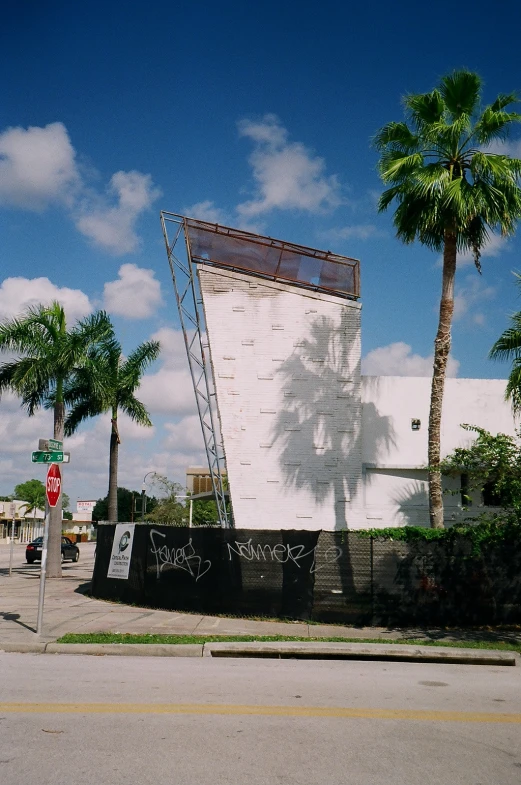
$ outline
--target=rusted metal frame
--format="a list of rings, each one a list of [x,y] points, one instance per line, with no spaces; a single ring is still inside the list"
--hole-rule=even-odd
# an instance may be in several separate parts
[[[189,227],[199,228],[207,232],[238,239],[248,240],[256,244],[280,249],[281,255],[285,250],[312,258],[352,268],[353,272],[354,291],[350,293],[345,293],[329,287],[316,286],[290,277],[284,278],[280,277],[280,280],[289,280],[313,291],[325,291],[348,299],[359,298],[360,294],[360,269],[359,260],[352,257],[347,257],[292,243],[237,229],[182,216],[171,213],[162,213],[171,216],[170,220],[183,221]],[[193,260],[231,270],[246,271],[269,280],[278,280],[273,274],[267,273],[263,274],[246,267],[240,268],[213,259],[209,260],[194,256]],[[280,266],[280,255],[275,274],[276,275]]]
[[[218,416],[214,409],[217,405],[212,366],[210,361],[206,359],[205,347],[203,343],[203,331],[200,325],[206,325],[202,299],[197,297],[195,277],[194,273],[195,265],[192,259],[189,234],[186,229],[186,220],[183,224],[186,249],[190,275],[193,310],[197,321],[197,342],[200,355],[200,360],[196,357],[201,373],[196,383],[195,375],[191,366],[192,379],[197,393],[198,406],[212,484],[218,510],[220,524],[224,528],[228,528],[230,524],[228,516],[221,465],[225,460],[223,443]],[[201,397],[205,402],[205,408],[203,413],[199,404]]]
[[[227,510],[221,466],[224,456],[219,455],[215,418],[212,403],[215,393],[210,392],[211,365],[206,362],[202,339],[201,322],[204,322],[204,313],[198,306],[193,272],[194,268],[184,221],[166,217],[171,214],[161,212],[161,220],[178,309],[198,411],[212,484],[218,511],[220,525],[224,528],[228,528],[230,524]],[[187,266],[175,255],[174,249],[182,232],[184,234],[188,264]],[[174,240],[170,245],[166,225],[167,221],[178,224]],[[186,321],[194,328],[194,335],[189,339]],[[182,283],[179,279],[179,273],[185,276],[185,285],[182,291]],[[189,305],[193,306],[193,315],[189,309]],[[194,368],[201,372],[198,376]]]
[[[202,264],[213,267],[234,272],[242,273],[246,273],[264,280],[269,280],[283,283],[289,281],[309,291],[322,292],[346,299],[351,300],[357,300],[359,296],[358,294],[343,292],[332,288],[309,283],[301,280],[292,278],[279,276],[277,277],[273,274],[260,272],[256,270],[252,270],[246,267],[238,267],[230,265],[217,261],[204,259],[206,260],[200,260]],[[355,271],[355,281],[358,279]]]
[[[283,250],[289,250],[301,253],[308,256],[355,266],[359,264],[359,260],[352,257],[343,256],[326,251],[272,238],[258,234],[236,229],[218,224],[211,223],[170,213],[162,213],[165,215],[170,215],[177,219],[185,221],[187,226],[199,227],[206,231],[225,236],[235,237],[237,239],[248,239],[258,244],[265,245],[269,247],[277,247]],[[200,260],[204,263],[208,260]]]

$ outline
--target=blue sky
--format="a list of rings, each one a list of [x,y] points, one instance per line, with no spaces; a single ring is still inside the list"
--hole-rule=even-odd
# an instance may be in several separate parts
[[[186,465],[202,462],[198,427],[182,349],[159,218],[161,209],[253,229],[277,237],[361,259],[363,366],[367,373],[429,375],[441,273],[436,255],[417,245],[405,247],[395,239],[390,215],[377,215],[375,205],[381,188],[370,138],[386,121],[401,119],[401,95],[430,90],[441,75],[462,66],[478,71],[484,79],[486,102],[502,91],[521,90],[519,47],[521,7],[513,0],[491,6],[479,2],[470,7],[435,1],[424,8],[415,2],[357,4],[288,2],[122,3],[94,0],[84,5],[58,0],[5,0],[0,31],[1,96],[0,111],[0,318],[10,318],[31,303],[56,297],[66,304],[71,321],[100,306],[109,309],[126,352],[153,334],[163,340],[164,354],[143,384],[142,397],[150,408],[155,428],[147,432],[123,422],[120,485],[139,488],[145,472],[156,469],[182,482]],[[451,372],[464,377],[506,377],[509,367],[487,361],[489,348],[507,324],[508,315],[520,306],[511,271],[519,268],[520,237],[506,243],[495,239],[484,255],[482,277],[463,259],[458,272]],[[6,395],[0,403],[0,493],[10,493],[16,483],[42,472],[28,462],[39,436],[51,435],[51,417],[45,412],[28,421],[16,402]],[[108,422],[100,418],[69,441],[73,461],[66,473],[71,498],[96,498],[106,493]],[[521,128],[508,149],[521,157]]]

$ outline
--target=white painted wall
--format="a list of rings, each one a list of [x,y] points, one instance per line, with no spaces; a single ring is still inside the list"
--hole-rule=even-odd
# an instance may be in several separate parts
[[[360,521],[360,526],[423,525],[428,521],[428,496],[427,473],[420,468],[427,466],[428,418],[431,380],[427,378],[401,377],[362,377],[362,451],[364,475],[362,505],[365,509],[365,520]],[[443,406],[441,444],[442,456],[449,454],[454,448],[471,444],[476,436],[459,427],[463,423],[480,426],[494,433],[501,432],[515,436],[515,425],[510,405],[504,401],[505,380],[461,379],[451,378],[446,380]],[[460,494],[450,495],[444,496],[445,518],[448,523],[470,514],[461,511]],[[460,483],[453,480],[444,480],[446,488],[457,489]],[[412,418],[422,420],[419,432],[411,429]],[[474,504],[472,514],[482,511]]]
[[[274,528],[319,529],[368,528],[411,524],[428,526],[427,465],[427,445],[430,378],[405,377],[360,377],[360,303],[230,271],[200,265],[199,272],[236,528]],[[478,425],[492,432],[516,433],[510,407],[504,400],[505,380],[447,379],[443,406],[442,455],[471,442],[474,437],[459,427],[462,422]],[[445,496],[445,517],[447,522],[462,518],[460,495]],[[419,432],[411,429],[412,418],[422,421]],[[457,481],[448,481],[447,487],[458,489]]]
[[[360,372],[360,303],[214,268],[201,267],[199,271],[236,528],[271,528],[334,529],[355,525],[354,506],[362,474]]]

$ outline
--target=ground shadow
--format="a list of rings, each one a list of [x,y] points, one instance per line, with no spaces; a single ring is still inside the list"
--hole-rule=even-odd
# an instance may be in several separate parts
[[[0,617],[5,621],[11,621],[28,630],[32,632],[36,632],[36,629],[26,624],[20,620],[20,614],[17,613],[3,612],[0,611]]]

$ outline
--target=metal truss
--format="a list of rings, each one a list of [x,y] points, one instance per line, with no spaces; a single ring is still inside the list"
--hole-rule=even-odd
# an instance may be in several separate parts
[[[231,521],[226,504],[226,495],[223,480],[223,470],[225,466],[225,458],[216,398],[205,318],[196,265],[191,255],[189,238],[186,229],[186,218],[179,215],[161,211],[161,221],[176,299],[203,436],[214,496],[216,501],[220,525],[224,528],[231,528]],[[168,231],[170,226],[170,238]]]

